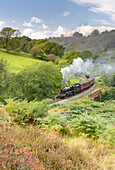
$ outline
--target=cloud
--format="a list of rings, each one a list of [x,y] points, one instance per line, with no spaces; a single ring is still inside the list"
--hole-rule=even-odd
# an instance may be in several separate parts
[[[66,16],[70,15],[70,12],[69,11],[65,11],[62,15],[62,16]]]
[[[115,29],[115,28],[112,27],[102,26],[93,27],[89,25],[80,25],[82,26],[75,28],[77,29],[71,30],[70,30],[61,26],[58,26],[57,29],[53,30],[55,31],[47,30],[43,30],[43,29],[40,31],[31,29],[31,28],[24,29],[23,33],[21,34],[24,35],[31,37],[29,38],[36,39],[42,39],[52,37],[59,37],[63,34],[66,37],[72,36],[74,32],[78,32],[84,34],[82,35],[87,36],[91,34],[93,30],[94,31],[96,29],[98,29],[100,33],[106,31],[106,30],[110,31],[114,29]]]
[[[43,29],[47,29],[49,27],[47,25],[43,24],[42,27]]]
[[[65,36],[72,36],[72,35],[74,32],[75,31],[71,30],[65,28],[61,26],[57,26],[59,27],[53,32],[53,36],[56,37],[58,37],[62,35],[63,34]]]
[[[37,25],[35,24],[43,24],[42,27],[44,29],[48,28],[49,27],[45,25],[43,20],[37,17],[32,17],[30,20],[30,22],[26,22],[26,20],[23,24],[23,26],[28,27],[36,27]],[[34,23],[34,24],[33,25],[33,23]]]
[[[35,31],[29,36],[33,39],[43,39],[51,37],[50,36],[51,31],[36,31],[38,32]]]
[[[6,22],[0,21],[0,27],[4,25],[5,23]]]
[[[91,27],[93,26],[85,25],[84,24],[79,27],[76,27],[78,28],[74,31],[76,31],[83,34],[85,36],[87,36],[91,34],[91,32],[95,30],[95,29],[99,30],[100,33],[106,31],[106,30],[110,31],[114,29],[115,29],[115,28],[111,27],[103,26]]]
[[[30,33],[34,32],[34,30],[30,28],[26,28],[25,30],[24,28],[22,35],[29,36],[30,36]]]
[[[43,23],[45,22],[41,19],[37,17],[32,17],[31,19],[31,23]]]
[[[102,25],[113,25],[111,23],[105,20],[94,20],[92,21],[97,22],[101,24]]]
[[[17,21],[13,20],[10,22],[14,23]]]
[[[81,26],[76,28],[77,29],[71,30],[67,29],[61,26],[57,26],[59,27],[54,31],[52,35],[55,37],[58,37],[62,35],[62,33],[65,37],[72,36],[74,32],[78,32],[84,34],[82,35],[87,36],[91,34],[93,30],[94,31],[96,29],[98,29],[100,33],[106,31],[106,30],[110,31],[114,29],[115,29],[115,28],[111,27],[103,26],[99,26],[93,27],[89,25],[86,25],[82,24]]]
[[[75,2],[73,3],[84,5],[82,4],[87,4],[89,5],[89,9],[90,11],[102,13],[110,15],[111,18],[114,22],[115,20],[115,0],[68,0],[73,2]]]
[[[31,22],[26,22],[26,20],[23,24],[23,26],[28,27],[35,27],[37,25],[32,25]]]

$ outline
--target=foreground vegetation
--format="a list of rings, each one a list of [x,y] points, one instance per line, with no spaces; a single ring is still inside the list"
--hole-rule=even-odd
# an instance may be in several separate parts
[[[42,103],[36,103],[30,104],[26,102],[12,101],[8,101],[7,105],[1,105],[0,114],[0,123],[1,133],[0,144],[1,150],[0,159],[2,163],[0,168],[9,169],[15,169],[19,168],[24,169],[76,169],[114,169],[114,138],[115,134],[114,125],[115,119],[114,115],[115,109],[115,101],[98,103],[89,99],[82,98],[79,100],[72,101],[67,104],[59,105],[55,105],[51,107],[46,106]],[[16,122],[21,125],[16,125],[15,122]],[[69,114],[63,112],[70,112]],[[29,104],[31,106],[28,108]]]
[[[22,128],[18,126],[14,125],[16,126],[6,126],[8,127],[2,126],[1,128],[2,132],[1,136],[0,145],[1,149],[0,160],[2,162],[1,167],[1,169],[37,169],[69,169],[83,169],[87,168],[89,169],[94,168],[98,168],[98,163],[88,156],[83,153],[82,154],[82,149],[73,147],[69,147],[66,143],[64,144],[60,138],[58,138],[53,134],[42,131],[37,127],[32,127]]]

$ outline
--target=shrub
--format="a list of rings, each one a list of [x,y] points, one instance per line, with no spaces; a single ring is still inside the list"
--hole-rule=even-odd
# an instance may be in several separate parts
[[[0,58],[0,101],[4,101],[4,98],[7,96],[10,82],[11,78],[10,80],[10,74],[7,70],[7,61],[2,58],[1,60]]]
[[[100,102],[106,100],[115,100],[115,87],[109,87],[111,88],[106,88],[102,90],[101,91],[99,94],[99,100]]]
[[[15,80],[17,84],[16,85],[17,91],[21,92],[20,93],[20,94],[16,92],[16,94],[17,96],[14,97],[18,97],[22,99],[23,99],[27,98],[29,102],[35,99],[39,101],[40,100],[47,98],[53,98],[59,91],[62,86],[62,76],[59,69],[51,62],[41,62],[41,63],[30,66],[29,66],[25,68],[16,76],[16,80]]]
[[[14,116],[14,120],[20,124],[27,123],[29,123],[36,122],[37,118],[46,116],[47,114],[47,104],[49,101],[50,100],[45,100],[41,102],[34,101],[32,102],[27,102],[27,100],[22,101],[20,100],[19,100],[10,99],[6,100],[7,105],[6,106],[6,110],[13,118]]]
[[[97,138],[98,138],[98,132],[97,134],[98,129],[98,125],[96,121],[93,119],[89,117],[85,117],[87,116],[85,115],[79,119],[74,119],[71,124],[72,124],[73,129],[74,127],[74,132],[77,134],[86,133],[88,137]]]

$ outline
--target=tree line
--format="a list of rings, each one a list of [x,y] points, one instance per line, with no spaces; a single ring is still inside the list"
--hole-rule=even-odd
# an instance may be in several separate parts
[[[55,42],[51,42],[46,39],[41,40],[33,39],[30,38],[26,36],[20,36],[20,31],[16,29],[14,29],[10,27],[4,27],[0,32],[0,48],[6,49],[7,52],[11,52],[17,54],[20,52],[31,53],[29,54],[35,58],[36,58],[44,60],[50,60],[50,57],[53,61],[54,60],[58,57],[62,58],[61,57],[63,56],[65,49],[63,46]]]
[[[63,67],[67,65],[71,64],[74,58],[80,57],[83,59],[89,58],[93,56],[95,58],[99,56],[97,55],[92,55],[94,54],[90,51],[89,50],[85,50],[81,52],[76,52],[76,50],[71,50],[71,49],[65,52],[65,47],[56,42],[52,42],[47,39],[42,39],[36,40],[38,39],[32,39],[26,36],[21,36],[21,34],[19,30],[11,28],[12,27],[4,27],[0,32],[0,48],[5,49],[7,53],[20,54],[28,53],[31,57],[38,59],[47,61],[51,61],[58,65],[60,66],[58,67]]]

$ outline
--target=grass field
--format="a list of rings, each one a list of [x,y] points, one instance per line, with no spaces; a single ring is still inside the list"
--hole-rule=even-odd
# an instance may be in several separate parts
[[[0,58],[4,58],[6,61],[7,59],[7,61],[9,65],[9,70],[13,73],[18,73],[23,67],[31,65],[35,63],[44,62],[39,60],[38,60],[27,57],[25,57],[17,55],[9,54],[5,52],[0,51]]]

